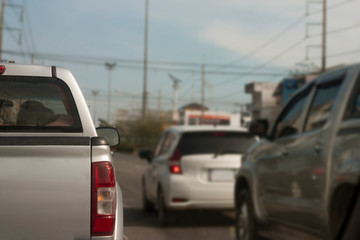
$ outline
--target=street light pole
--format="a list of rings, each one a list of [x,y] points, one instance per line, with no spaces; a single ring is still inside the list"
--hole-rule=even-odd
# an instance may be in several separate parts
[[[5,4],[5,0],[2,0],[1,7],[1,11],[0,15],[1,13],[0,20],[0,59],[1,61],[2,53],[2,44],[3,36],[4,24]]]
[[[110,63],[106,62],[105,65],[106,67],[109,71],[108,89],[108,96],[107,113],[107,120],[110,125],[110,119],[111,103],[111,73],[112,69],[115,67],[116,63]]]
[[[97,124],[95,123],[96,121],[96,98],[99,92],[99,90],[92,90],[92,94],[94,98],[93,99],[93,114],[94,124]]]
[[[205,96],[205,66],[206,65],[202,64],[201,69],[202,74],[201,83],[201,103],[202,111],[201,109],[202,113],[202,118],[204,118]]]
[[[167,75],[172,79],[173,83],[174,94],[173,103],[173,120],[174,122],[178,122],[179,118],[177,107],[178,103],[178,96],[179,82],[181,82],[181,80],[177,78],[170,74]]]
[[[325,0],[323,0],[323,19],[322,26],[323,24],[322,33],[322,62],[321,71],[324,72],[325,72],[326,68],[326,44],[327,20],[327,1]]]
[[[148,0],[144,0],[146,1],[145,12],[145,23],[144,50],[144,70],[143,89],[142,110],[142,118],[144,119],[146,118],[147,110],[147,74],[148,48]]]

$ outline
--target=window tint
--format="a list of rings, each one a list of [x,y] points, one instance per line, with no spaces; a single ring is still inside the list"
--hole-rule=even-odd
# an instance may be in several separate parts
[[[64,132],[81,132],[82,130],[79,117],[74,100],[67,85],[62,81],[56,78],[32,77],[20,77],[2,76],[0,80],[0,131],[12,131],[49,132],[59,131]]]
[[[184,133],[181,138],[178,145],[179,150],[182,155],[199,154],[215,154],[238,153],[245,153],[251,145],[255,143],[256,141],[255,137],[247,133],[235,132],[212,132],[206,131],[208,132],[194,132]]]
[[[352,95],[349,99],[349,102],[347,103],[347,107],[345,115],[345,119],[358,118],[360,118],[360,77],[358,77],[355,88],[352,93]]]
[[[360,90],[358,90],[356,94],[355,101],[355,103],[353,105],[351,109],[351,117],[356,118],[360,118]]]
[[[339,90],[341,86],[341,81],[336,81],[318,86],[316,94],[311,105],[307,121],[306,127],[306,131],[309,131],[320,128],[326,123],[329,116]]]
[[[312,88],[312,85],[308,85],[310,86],[308,87],[294,97],[285,108],[280,117],[277,123],[275,130],[275,138],[283,137],[299,133],[301,130],[301,117],[303,109],[304,108],[308,98],[309,93]]]

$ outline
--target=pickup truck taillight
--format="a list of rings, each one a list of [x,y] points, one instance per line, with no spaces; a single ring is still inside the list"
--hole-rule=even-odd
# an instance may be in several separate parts
[[[112,164],[109,162],[96,162],[92,164],[92,198],[91,221],[91,232],[92,236],[109,236],[113,235],[115,226],[116,197],[115,182],[114,170]]]

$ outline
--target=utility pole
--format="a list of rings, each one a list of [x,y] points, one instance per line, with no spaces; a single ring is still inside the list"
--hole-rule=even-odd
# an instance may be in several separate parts
[[[93,113],[94,125],[96,121],[96,98],[99,92],[99,90],[92,90],[93,100]]]
[[[162,115],[161,110],[162,108],[161,103],[162,93],[161,92],[161,88],[159,88],[158,91],[158,113],[160,117],[159,117],[161,121],[161,113]]]
[[[205,66],[203,63],[201,67],[202,71],[201,69],[202,74],[201,83],[201,99],[202,111],[201,109],[202,113],[202,119],[204,115],[204,111],[205,97]]]
[[[323,19],[322,26],[323,24],[322,31],[322,60],[321,71],[324,72],[325,72],[326,68],[326,44],[327,20],[327,0],[323,0]]]
[[[313,45],[307,46],[306,53],[306,60],[308,60],[308,55],[309,48],[321,47],[321,72],[325,72],[326,70],[326,60],[327,38],[326,33],[327,35],[327,0],[308,0],[306,4],[306,14],[308,17],[309,13],[309,5],[312,4],[322,4],[322,8],[323,14],[321,23],[308,23],[306,27],[306,38],[308,38],[308,27],[312,25],[317,25],[322,26],[322,36],[321,45]]]
[[[111,120],[110,116],[111,106],[111,79],[112,81],[111,77],[111,73],[116,64],[117,63],[110,63],[107,62],[106,61],[105,66],[109,71],[108,89],[108,96],[107,113],[107,120],[110,125],[110,120]]]
[[[144,50],[144,71],[143,88],[143,92],[142,111],[142,118],[145,119],[146,119],[147,109],[147,74],[148,48],[148,0],[144,0],[146,1],[145,12],[145,23]]]
[[[1,8],[0,25],[0,61],[2,58],[2,45],[3,35],[4,25],[4,21],[5,5],[5,0],[2,0]]]
[[[177,113],[178,98],[178,94],[179,82],[181,82],[181,80],[177,78],[170,74],[168,75],[173,81],[174,96],[173,103],[173,121],[176,122],[179,120],[178,111]]]

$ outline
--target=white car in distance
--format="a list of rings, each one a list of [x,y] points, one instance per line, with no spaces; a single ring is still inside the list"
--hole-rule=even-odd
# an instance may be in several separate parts
[[[149,164],[142,178],[143,208],[146,212],[156,208],[158,211],[158,220],[163,226],[170,221],[173,217],[174,212],[178,210],[188,210],[195,209],[202,210],[206,209],[217,210],[234,210],[234,177],[241,164],[241,159],[251,145],[257,141],[257,138],[248,133],[247,129],[238,127],[208,126],[176,126],[168,129],[163,133],[153,151],[145,150],[140,152],[140,157],[148,160]]]

